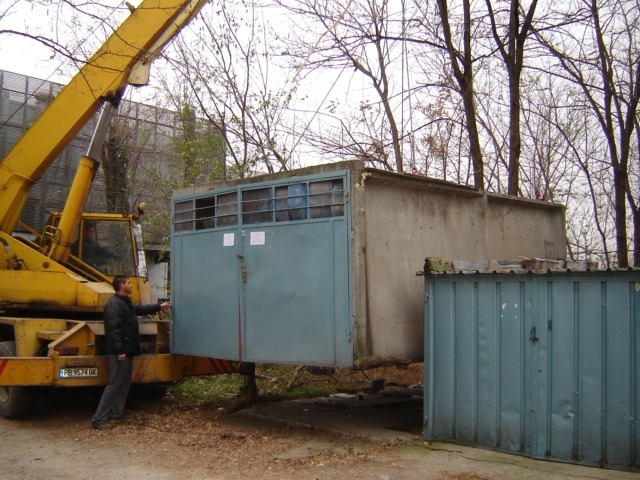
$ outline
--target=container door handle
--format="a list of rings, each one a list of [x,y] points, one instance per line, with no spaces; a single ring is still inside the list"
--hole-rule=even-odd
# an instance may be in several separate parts
[[[531,328],[529,335],[529,340],[533,343],[537,342],[539,340],[536,336],[536,328],[535,326]]]

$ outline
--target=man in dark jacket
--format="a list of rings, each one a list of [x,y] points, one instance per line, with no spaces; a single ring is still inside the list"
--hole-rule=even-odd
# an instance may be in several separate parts
[[[171,307],[170,303],[138,305],[133,304],[129,296],[132,290],[132,285],[128,277],[120,275],[114,278],[112,284],[116,293],[106,304],[104,310],[105,344],[109,370],[109,381],[103,393],[97,409],[92,419],[92,427],[101,430],[112,429],[113,425],[107,420],[120,419],[124,416],[124,409],[130,387],[132,375],[133,357],[140,355],[140,337],[137,316],[153,314],[161,311],[169,311]]]

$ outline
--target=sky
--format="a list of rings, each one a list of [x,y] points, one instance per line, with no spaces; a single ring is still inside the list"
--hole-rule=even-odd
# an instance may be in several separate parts
[[[69,11],[62,12],[61,3],[53,1],[47,6],[32,3],[27,0],[0,0],[0,69],[66,85],[77,71],[65,66],[64,58],[60,54],[56,54],[49,48],[32,39],[2,32],[10,29],[19,32],[27,32],[32,35],[41,35],[47,38],[56,38],[58,34],[63,35],[65,26],[72,23]],[[92,30],[81,22],[77,26],[76,31],[78,38],[87,37],[87,51],[93,53],[104,40],[100,33],[93,35],[97,29]],[[122,14],[122,19],[116,20],[114,14],[107,14],[111,24],[119,25],[128,13],[123,0],[99,0],[100,4],[118,8],[114,12]],[[128,88],[127,95],[129,100],[150,103],[144,99],[153,98],[153,88],[147,87],[138,89]],[[318,91],[316,83],[315,88],[307,96],[315,97],[317,103],[322,103],[328,91]],[[153,86],[153,74],[160,62],[156,60],[156,66],[152,68],[152,76],[151,87]],[[8,11],[3,3],[8,1],[14,3]],[[95,5],[84,9],[94,15]],[[138,5],[143,0],[129,0],[134,5]],[[58,40],[62,45],[69,45],[71,41]],[[327,75],[325,74],[323,84],[327,84]],[[83,28],[89,31],[83,33]],[[271,76],[276,72],[271,71]]]
[[[15,4],[8,12],[0,5],[0,69],[62,84],[67,84],[78,69],[70,69],[68,63],[65,67],[65,58],[35,40],[18,35],[3,33],[2,31],[11,30],[21,32],[27,32],[31,35],[41,35],[47,38],[57,38],[65,33],[62,27],[58,33],[58,25],[62,23],[73,24],[69,12],[59,8],[60,2],[53,2],[46,6],[31,3],[24,0],[15,0]],[[92,30],[81,22],[75,25],[79,37],[87,37],[87,42],[96,45],[87,47],[88,52],[93,53],[105,38],[100,37],[100,32],[93,34],[97,29]],[[104,5],[118,6],[122,15],[128,14],[123,0],[99,0]],[[66,46],[72,42],[61,39],[59,43]],[[117,25],[123,20],[114,21],[114,15],[110,15],[110,19]],[[142,0],[130,0],[131,4],[138,5]],[[57,15],[66,15],[63,20],[58,20]],[[88,30],[85,35],[83,28]]]
[[[52,58],[52,51],[36,41],[16,35],[0,33],[0,69],[48,80],[59,83],[65,83],[71,78],[56,71],[61,65],[61,58]],[[0,30],[11,30],[51,36],[52,29],[49,11],[41,6],[19,3],[7,12],[0,6]]]
[[[70,40],[58,40],[61,45],[72,45],[73,36],[83,42],[83,49],[88,53],[77,57],[85,58],[94,52],[106,38],[104,30],[89,25],[87,14],[106,19],[113,26],[119,25],[129,13],[123,0],[94,0],[110,7],[104,14],[99,12],[99,5],[92,3],[76,2],[77,5],[88,5],[84,8],[87,13],[79,16],[80,20],[74,24],[72,14],[63,2],[52,0],[45,6],[25,0],[0,0],[0,69],[66,85],[77,72],[77,68],[70,68],[64,57],[32,39],[4,33],[1,31],[12,30],[50,38],[66,35]],[[316,72],[308,73],[297,87],[290,102],[288,115],[293,117],[292,122],[298,125],[307,125],[305,129],[322,122],[323,131],[333,127],[334,112],[327,113],[330,105],[337,105],[339,109],[359,108],[361,99],[367,99],[365,80],[352,72],[334,71]],[[130,101],[158,106],[158,89],[161,85],[154,77],[163,67],[163,60],[157,59],[152,67],[150,85],[142,88],[128,88],[124,96]],[[289,73],[273,64],[269,68],[269,88],[286,87]],[[276,10],[263,10],[263,15],[267,15],[270,22],[289,22],[291,18]],[[318,162],[306,148],[300,156],[306,162]],[[185,37],[192,28],[197,28],[195,21],[180,34]],[[289,139],[294,144],[290,147],[299,149],[301,141]],[[10,11],[4,10],[7,1],[14,3]],[[69,33],[69,25],[74,25],[73,35]],[[143,0],[130,0],[135,6]],[[203,9],[211,8],[212,4],[206,4]],[[282,25],[285,30],[291,27]]]
[[[0,39],[0,69],[26,75],[49,80],[60,83],[66,83],[69,78],[56,72],[59,63],[55,59],[50,61],[51,51],[43,47],[36,42],[14,36],[4,35]]]

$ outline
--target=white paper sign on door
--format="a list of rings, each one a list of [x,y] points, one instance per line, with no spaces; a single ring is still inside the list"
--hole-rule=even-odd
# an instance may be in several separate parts
[[[235,234],[233,233],[225,233],[223,236],[223,246],[226,247],[230,246],[234,246],[235,242]]]
[[[250,233],[250,245],[264,245],[265,243],[265,232],[263,231],[255,231]]]

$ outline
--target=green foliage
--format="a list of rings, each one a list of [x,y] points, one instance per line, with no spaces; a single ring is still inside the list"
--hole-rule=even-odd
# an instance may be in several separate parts
[[[299,399],[326,396],[340,392],[356,393],[371,384],[370,376],[366,372],[341,369],[320,374],[312,372],[305,368],[288,365],[261,365],[256,366],[256,382],[260,396],[263,401],[275,401]],[[176,386],[170,388],[170,395],[177,400],[184,402],[196,402],[211,408],[225,407],[239,397],[244,377],[238,373],[207,376],[193,377],[188,379]]]
[[[238,374],[223,374],[219,375],[191,377],[177,385],[170,388],[169,393],[172,397],[180,401],[189,403],[192,402],[202,403],[213,408],[223,406],[238,393],[243,382],[242,376]]]
[[[190,127],[187,122],[183,122],[183,134],[181,139],[175,141],[172,148],[175,154],[173,163],[175,168],[182,173],[181,177],[173,178],[174,188],[202,185],[216,181],[224,178],[225,145],[224,138],[214,129],[205,129],[203,125],[194,125]]]
[[[184,187],[205,185],[228,177],[225,168],[225,157],[226,151],[225,140],[218,127],[207,120],[196,117],[196,108],[190,104],[184,104],[179,114],[178,132],[164,154],[169,168],[158,165],[153,175],[159,180],[148,184],[153,190],[148,194],[155,199],[153,207],[148,210],[144,218],[144,228],[147,238],[152,238],[166,250],[169,244],[171,197],[174,190]]]

